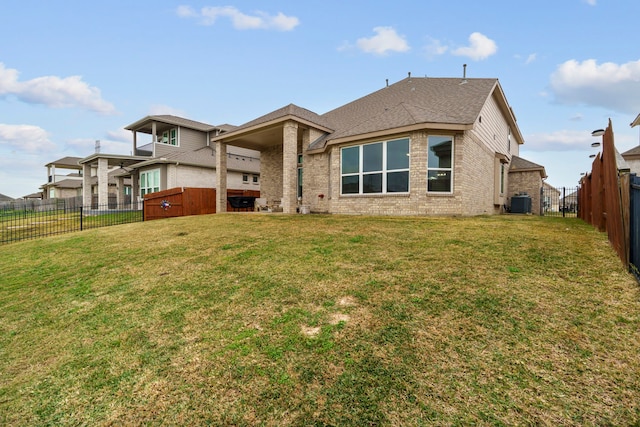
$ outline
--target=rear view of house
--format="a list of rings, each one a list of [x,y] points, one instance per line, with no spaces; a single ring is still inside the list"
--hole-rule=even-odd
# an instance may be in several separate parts
[[[348,214],[397,215],[463,215],[494,214],[503,212],[518,189],[509,185],[510,167],[524,141],[498,79],[434,78],[409,77],[321,115],[292,104],[255,119],[211,139],[220,157],[225,154],[227,144],[260,151],[261,161],[262,196],[270,204],[280,204],[284,212],[293,213],[304,206],[315,212]],[[224,164],[217,168],[218,177],[225,173]],[[218,187],[219,198],[224,197],[224,187]]]

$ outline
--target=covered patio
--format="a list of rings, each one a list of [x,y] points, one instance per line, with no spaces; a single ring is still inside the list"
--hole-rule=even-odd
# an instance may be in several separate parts
[[[216,152],[217,192],[216,212],[225,212],[227,204],[227,146],[231,145],[260,151],[261,165],[260,173],[261,179],[261,197],[266,199],[268,205],[280,203],[283,213],[295,213],[299,205],[305,202],[302,190],[302,165],[305,151],[312,142],[331,132],[320,116],[306,109],[291,104],[245,124],[229,132],[211,138],[211,142],[215,144]]]

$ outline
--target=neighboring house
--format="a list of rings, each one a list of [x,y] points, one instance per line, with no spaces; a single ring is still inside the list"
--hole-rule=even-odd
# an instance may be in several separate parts
[[[80,157],[75,157],[67,156],[44,165],[47,167],[47,182],[40,187],[44,199],[67,198],[81,196],[82,182],[82,166],[79,165]]]
[[[561,191],[553,186],[546,182],[543,182],[543,201],[542,199],[543,212],[559,212],[561,193]]]
[[[94,205],[106,206],[109,199],[109,182],[113,182],[117,205],[127,202],[128,196],[132,196],[134,201],[141,201],[145,194],[177,187],[215,188],[217,181],[215,170],[216,163],[214,153],[210,146],[210,138],[234,128],[229,125],[215,126],[171,115],[155,115],[146,117],[126,127],[133,135],[132,156],[96,153],[80,160],[83,170],[83,204],[87,207],[92,200]],[[230,168],[225,178],[230,188],[259,190],[260,159],[257,152],[242,148],[231,148],[228,153]]]
[[[540,165],[516,156],[512,156],[509,172],[509,198],[523,194],[528,194],[531,198],[531,213],[537,215],[541,214],[541,194],[543,187],[543,182],[547,175],[544,167]]]
[[[630,170],[630,172],[635,174],[640,175],[640,145],[639,145],[621,154],[622,157],[626,163],[626,165]],[[630,125],[632,128],[640,125],[640,113]]]
[[[22,199],[25,200],[42,200],[43,198],[43,194],[40,192],[35,192],[37,193],[33,193],[23,196]]]
[[[15,200],[13,198],[0,193],[0,202],[10,202]]]
[[[280,204],[285,213],[304,211],[350,214],[397,215],[461,215],[494,214],[503,212],[511,192],[531,191],[531,186],[519,188],[510,171],[524,141],[498,79],[418,78],[409,76],[403,80],[321,115],[291,104],[210,139],[218,152],[217,175],[224,176],[227,166],[224,161],[228,144],[260,151],[261,167],[261,195],[268,204]],[[225,187],[219,184],[217,210],[225,210]],[[546,175],[542,167],[537,193],[539,210],[539,190]]]

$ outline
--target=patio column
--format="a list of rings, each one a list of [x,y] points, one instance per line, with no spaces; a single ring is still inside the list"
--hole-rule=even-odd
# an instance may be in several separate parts
[[[125,204],[125,192],[124,177],[117,177],[116,179],[117,197],[116,204],[117,202],[117,207],[119,208]]]
[[[132,206],[136,209],[142,209],[142,203],[140,200],[139,179],[139,175],[136,169],[131,176],[131,200]]]
[[[216,144],[216,213],[221,213],[226,212],[227,208],[227,144],[221,141],[217,141]]]
[[[283,133],[283,188],[282,207],[284,213],[296,213],[297,201],[297,144],[298,124],[293,121],[288,121],[284,124]]]
[[[98,184],[98,209],[103,209],[108,206],[108,159],[104,158],[98,158],[98,168],[97,172]]]
[[[82,186],[83,208],[88,209],[92,209],[92,197],[91,174],[91,167],[89,163],[85,163],[81,166],[83,167],[82,176],[83,181]]]

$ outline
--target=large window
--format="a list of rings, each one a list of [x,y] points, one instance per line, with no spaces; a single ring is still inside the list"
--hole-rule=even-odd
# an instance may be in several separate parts
[[[409,191],[409,138],[396,139],[398,140],[385,141],[343,148],[341,150],[341,194],[372,194],[405,193]]]
[[[155,192],[160,191],[160,169],[155,169],[153,170],[145,171],[140,173],[140,195],[143,196],[147,194]]]
[[[438,192],[451,193],[453,190],[453,136],[428,136],[428,155],[427,188],[428,192]]]

